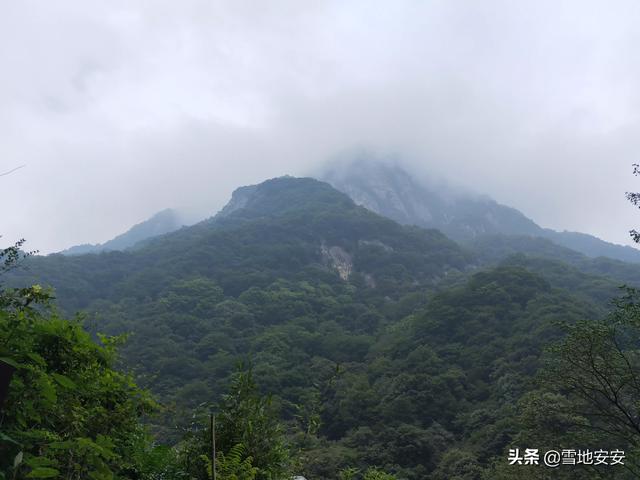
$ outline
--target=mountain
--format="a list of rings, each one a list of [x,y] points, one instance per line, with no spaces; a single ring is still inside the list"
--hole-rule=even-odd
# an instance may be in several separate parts
[[[545,229],[540,236],[548,238],[559,245],[581,252],[590,257],[607,257],[626,262],[631,262],[636,263],[640,262],[640,251],[632,247],[609,243],[591,235],[577,232],[563,231],[561,232],[548,229]]]
[[[435,187],[419,182],[401,167],[372,160],[360,159],[327,169],[319,177],[350,197],[359,205],[404,225],[413,225],[439,230],[449,237],[464,245],[472,245],[477,242],[479,237],[500,235],[533,236],[549,239],[554,243],[593,258],[606,257],[625,262],[640,263],[640,251],[632,247],[613,244],[588,234],[565,231],[561,232],[543,228],[514,208],[499,204],[486,195],[478,195],[462,192],[441,186]],[[175,210],[166,209],[109,241],[97,245],[86,244],[74,246],[59,253],[66,255],[78,255],[110,251],[125,250],[158,236],[173,232],[188,224]],[[252,210],[259,208],[261,192],[256,192],[257,186],[246,186],[236,190],[228,204],[217,215],[218,220],[238,209],[243,209],[250,198],[253,203]],[[273,208],[282,209],[288,205],[274,205]]]
[[[495,233],[536,234],[541,228],[517,210],[499,204],[485,196],[478,196],[428,187],[417,181],[408,173],[398,165],[391,165],[376,161],[356,160],[327,170],[321,178],[348,195],[358,204],[404,224],[411,224],[438,229],[454,240],[463,241],[479,235]]]
[[[157,213],[150,218],[132,227],[127,231],[104,243],[100,244],[84,244],[71,247],[59,253],[65,255],[78,255],[128,249],[139,243],[148,239],[154,237],[175,231],[181,228],[184,224],[179,214],[175,211],[171,209],[166,209]]]
[[[236,295],[253,286],[264,286],[278,278],[333,278],[375,284],[381,290],[388,288],[389,295],[409,284],[413,290],[434,284],[450,271],[464,269],[470,260],[470,255],[438,231],[404,226],[357,205],[347,196],[325,183],[309,178],[282,177],[266,181],[259,185],[239,188],[235,191],[229,204],[213,218],[167,234],[149,238],[137,248],[123,251],[106,251],[101,255],[52,255],[34,258],[27,262],[29,270],[38,271],[38,281],[55,286],[62,306],[72,311],[86,308],[89,302],[98,298],[118,299],[128,291],[146,289],[151,297],[181,276],[201,276],[215,280],[228,293]]]
[[[429,186],[418,181],[398,165],[391,165],[376,161],[360,159],[350,163],[346,162],[326,170],[320,177],[352,198],[357,203],[375,212],[393,219],[402,224],[409,224],[438,229],[454,240],[466,244],[481,236],[499,234],[544,237],[560,245],[592,257],[604,256],[627,262],[640,263],[640,251],[631,247],[613,244],[587,234],[572,232],[559,232],[541,227],[516,209],[498,203],[488,197],[455,191],[449,188]]]
[[[239,360],[250,360],[261,391],[270,394],[287,429],[289,441],[304,454],[302,475],[321,480],[336,479],[341,468],[377,465],[407,480],[456,477],[454,460],[463,455],[465,468],[477,472],[502,459],[517,432],[514,406],[531,391],[544,347],[559,337],[558,322],[600,318],[616,288],[614,277],[588,273],[567,263],[596,262],[542,238],[526,236],[540,257],[521,253],[518,237],[497,234],[497,240],[475,244],[473,254],[436,230],[403,225],[363,207],[327,183],[308,178],[281,177],[236,190],[226,207],[209,220],[146,240],[136,248],[91,255],[28,257],[23,268],[8,273],[7,285],[37,284],[54,286],[61,308],[68,312],[84,310],[83,324],[92,334],[129,334],[122,350],[124,365],[134,370],[140,383],[150,388],[164,406],[161,417],[151,420],[158,440],[176,443],[178,430],[193,421],[194,409],[219,399]]]
[[[564,281],[570,278],[569,272],[574,270],[578,271],[583,275],[605,279],[613,285],[618,287],[624,284],[631,286],[640,286],[640,267],[634,263],[625,262],[606,257],[590,257],[542,237],[497,234],[478,236],[466,245],[476,253],[476,259],[480,265],[487,266],[508,263],[522,264],[523,258],[527,259],[526,268],[543,273],[548,279],[561,270]],[[616,294],[613,290],[608,295],[608,299]],[[561,282],[558,286],[565,286]]]

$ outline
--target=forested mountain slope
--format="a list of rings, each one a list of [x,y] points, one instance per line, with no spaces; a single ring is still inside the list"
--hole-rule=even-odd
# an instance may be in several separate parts
[[[565,269],[570,266],[586,274],[606,278],[618,285],[640,286],[640,265],[604,257],[592,258],[560,245],[541,237],[493,234],[495,235],[480,235],[464,244],[476,255],[475,258],[483,265],[494,265],[515,254],[522,254],[532,258],[558,263]]]
[[[327,279],[334,281],[349,279],[351,283],[374,284],[379,291],[394,295],[406,287],[416,289],[434,284],[450,271],[465,268],[472,256],[438,231],[402,226],[354,204],[348,197],[324,183],[311,179],[284,178],[269,180],[255,187],[251,202],[237,210],[224,209],[219,216],[196,225],[152,240],[140,250],[68,257],[59,254],[30,259],[23,271],[16,274],[16,278],[35,280],[55,286],[62,306],[69,310],[83,309],[95,299],[116,300],[128,295],[137,298],[154,297],[178,279],[202,277],[215,281],[227,294],[237,296],[250,287],[263,287],[278,279],[314,280]],[[239,189],[230,205],[245,191]]]
[[[610,278],[588,274],[561,261],[518,255],[484,261],[481,256],[458,246],[438,231],[403,226],[355,204],[348,196],[317,180],[284,177],[236,190],[229,205],[210,220],[152,240],[137,250],[93,255],[34,257],[25,262],[27,269],[13,272],[11,282],[22,284],[36,282],[54,286],[61,306],[68,311],[85,310],[87,327],[93,332],[131,333],[123,350],[128,367],[134,368],[142,385],[149,386],[167,408],[155,426],[160,439],[173,442],[177,437],[176,425],[184,425],[197,405],[219,399],[239,358],[251,360],[261,390],[273,394],[282,418],[289,423],[289,438],[302,453],[304,474],[311,479],[334,479],[341,467],[376,465],[410,480],[455,478],[459,456],[474,480],[505,452],[514,435],[517,400],[531,390],[544,347],[561,336],[557,322],[599,318],[606,310],[607,299],[616,293],[616,282]],[[485,271],[480,269],[489,263],[499,264]]]

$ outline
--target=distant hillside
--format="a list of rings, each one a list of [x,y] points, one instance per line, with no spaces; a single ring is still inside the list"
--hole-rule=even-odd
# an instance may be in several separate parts
[[[497,234],[537,236],[547,238],[558,244],[591,257],[603,256],[628,262],[640,263],[640,251],[628,246],[616,245],[587,234],[572,232],[559,232],[542,228],[516,209],[498,203],[488,197],[458,192],[442,187],[437,188],[421,183],[399,166],[368,160],[357,160],[350,163],[343,163],[327,170],[321,177],[339,190],[345,192],[357,203],[373,211],[404,224],[411,224],[440,230],[451,238],[464,244],[479,236]]]
[[[591,235],[577,232],[564,231],[560,232],[548,229],[544,229],[541,235],[560,245],[567,247],[585,254],[590,257],[607,257],[627,262],[640,263],[640,251],[632,247],[609,243]]]
[[[601,256],[593,258],[542,237],[495,234],[478,236],[466,244],[475,253],[477,261],[482,265],[493,265],[506,261],[510,262],[515,258],[521,258],[523,254],[538,264],[541,262],[555,270],[561,268],[568,271],[570,266],[584,274],[606,278],[616,286],[624,284],[635,287],[640,286],[640,266],[636,264]],[[615,295],[612,291],[611,296]]]
[[[182,227],[184,224],[177,212],[171,209],[165,209],[147,220],[133,226],[126,232],[102,244],[86,244],[74,246],[59,253],[66,255],[80,255],[90,253],[97,253],[109,251],[124,250],[132,247],[140,242],[156,236],[161,235],[175,231]]]

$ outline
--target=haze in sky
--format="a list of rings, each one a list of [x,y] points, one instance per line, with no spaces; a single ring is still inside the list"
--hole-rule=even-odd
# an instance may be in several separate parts
[[[400,152],[423,176],[442,176],[515,207],[545,227],[586,232],[617,243],[629,243],[628,229],[640,226],[640,213],[624,200],[625,190],[640,190],[640,180],[630,174],[640,148],[640,1],[623,1],[401,1],[238,1],[184,0],[34,1],[4,2],[0,19],[0,173],[26,163],[26,167],[0,178],[1,228],[4,243],[26,236],[29,247],[48,253],[74,244],[103,242],[165,207],[187,207],[195,214],[210,216],[224,204],[235,187],[284,174],[303,175],[344,149],[364,147],[382,154]]]

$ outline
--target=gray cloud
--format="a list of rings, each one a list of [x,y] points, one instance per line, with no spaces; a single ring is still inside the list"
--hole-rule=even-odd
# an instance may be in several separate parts
[[[260,2],[238,1],[61,1],[53,2],[22,1],[5,4],[0,21],[0,171],[26,162],[27,167],[0,180],[3,241],[26,236],[30,246],[48,253],[78,243],[104,241],[163,208],[182,205],[210,215],[220,208],[235,187],[286,173],[304,175],[338,152],[358,145],[382,152],[403,152],[409,162],[425,176],[443,176],[522,210],[543,226],[583,231],[620,243],[628,243],[627,230],[639,224],[640,215],[624,200],[624,191],[640,188],[630,171],[640,144],[640,66],[636,51],[639,40],[640,3],[633,1],[394,1]]]

